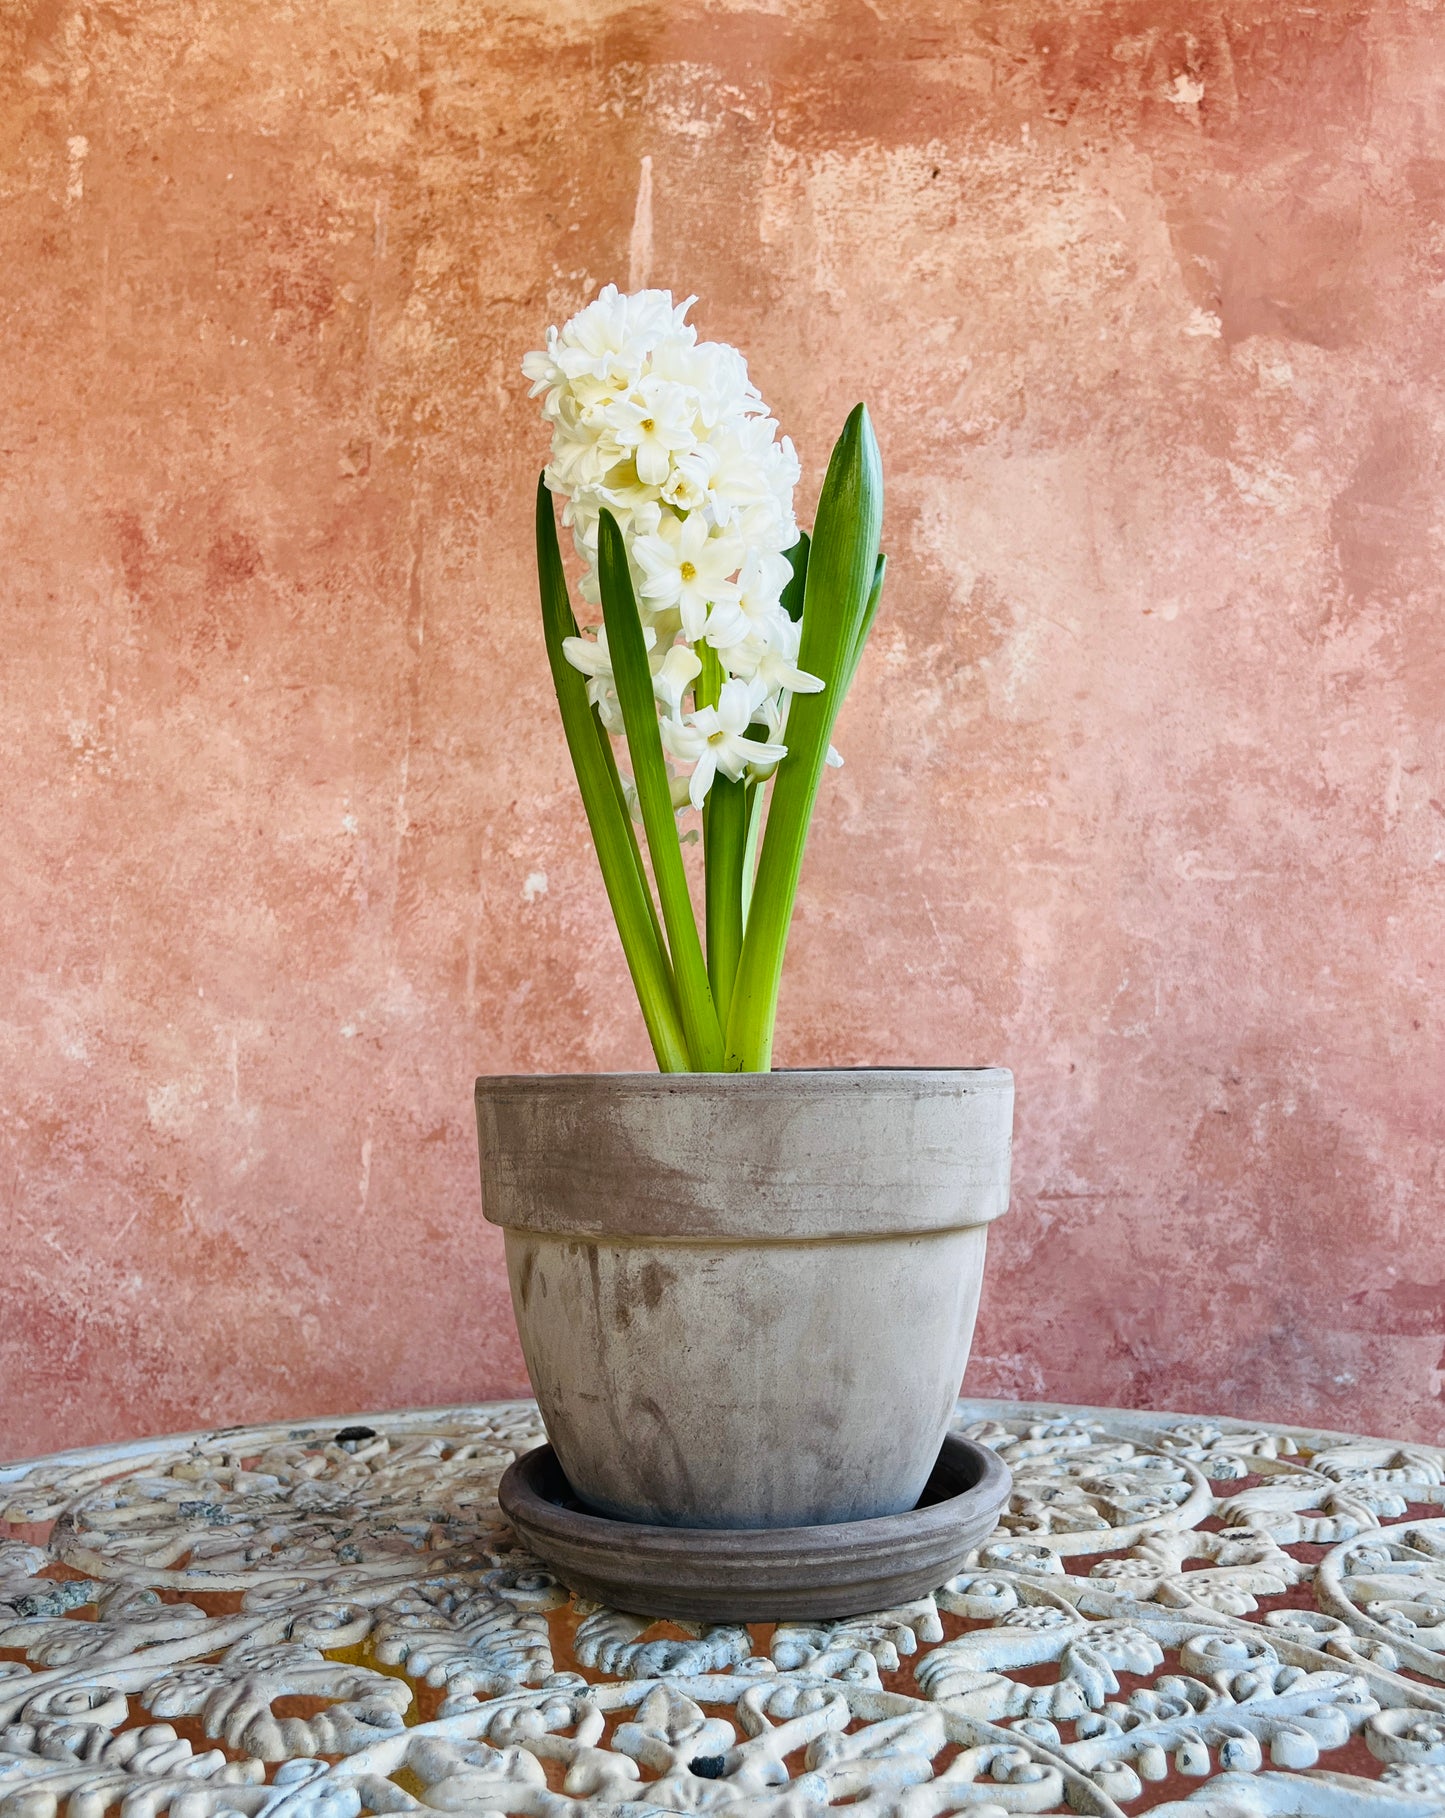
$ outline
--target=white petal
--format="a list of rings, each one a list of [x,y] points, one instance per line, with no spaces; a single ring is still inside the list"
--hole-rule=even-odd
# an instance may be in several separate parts
[[[666,450],[655,441],[645,440],[638,444],[636,456],[638,478],[648,485],[660,486],[667,477],[671,460]]]
[[[701,642],[704,636],[708,610],[706,601],[693,590],[683,591],[679,582],[679,590],[683,635],[691,643]]]
[[[684,762],[695,760],[707,746],[706,738],[687,722],[664,716],[659,723],[660,734],[664,749],[672,756]]]
[[[612,671],[605,644],[597,640],[574,636],[563,639],[563,654],[570,666],[586,676],[611,678]]]
[[[707,792],[713,781],[716,769],[716,762],[712,747],[705,745],[694,769],[689,784],[689,798],[695,808],[701,809]]]
[[[753,706],[749,684],[733,677],[722,684],[716,711],[719,727],[732,735],[741,735],[751,722]]]

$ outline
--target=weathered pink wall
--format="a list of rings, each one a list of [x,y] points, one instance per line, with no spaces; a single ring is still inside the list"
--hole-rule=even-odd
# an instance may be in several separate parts
[[[928,0],[637,6],[558,0],[224,0],[24,0],[4,12],[0,264],[4,332],[0,894],[3,1192],[0,1455],[186,1424],[490,1395],[522,1386],[496,1235],[479,1219],[469,1085],[477,1071],[603,1069],[649,1062],[554,722],[536,621],[527,519],[544,443],[516,367],[541,330],[613,277],[697,290],[703,331],[739,342],[805,459],[809,499],[847,406],[868,399],[888,464],[889,599],[840,735],[849,760],[821,809],[786,981],[779,1060],[1005,1062],[1018,1073],[1017,1207],[998,1231],[970,1386],[977,1391],[1227,1411],[1438,1437],[1445,1366],[1442,959],[1445,924],[1445,14],[1432,5]]]

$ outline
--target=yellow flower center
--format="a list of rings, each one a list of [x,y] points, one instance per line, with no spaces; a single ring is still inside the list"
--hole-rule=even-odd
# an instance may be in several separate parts
[[[646,433],[651,434],[655,428],[655,420],[650,418],[646,418],[641,421],[640,428]]]
[[[686,583],[692,583],[696,578],[697,572],[695,566],[689,561],[684,561],[680,567],[680,577]]]

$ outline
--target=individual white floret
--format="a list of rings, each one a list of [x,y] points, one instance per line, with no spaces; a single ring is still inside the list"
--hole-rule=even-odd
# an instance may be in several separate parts
[[[700,809],[717,772],[736,782],[750,771],[755,775],[767,775],[787,753],[781,744],[758,742],[745,737],[763,703],[745,681],[731,679],[723,684],[716,708],[706,707],[694,711],[681,722],[668,718],[660,723],[665,747],[674,757],[695,763],[688,790],[693,806]]]
[[[681,520],[669,513],[660,521],[656,534],[637,537],[632,552],[645,577],[640,590],[641,597],[654,609],[676,607],[681,611],[683,633],[690,643],[699,641],[704,634],[709,608],[719,602],[736,600],[738,584],[731,579],[748,553],[740,541],[724,532],[711,533],[704,514],[693,512]]]

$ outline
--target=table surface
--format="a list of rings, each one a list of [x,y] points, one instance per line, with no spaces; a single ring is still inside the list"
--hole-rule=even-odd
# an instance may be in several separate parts
[[[513,1402],[246,1428],[117,1445],[0,1467],[0,1818],[97,1818],[117,1807],[123,1818],[332,1818],[413,1810],[620,1818],[717,1809],[803,1818],[839,1804],[863,1818],[996,1818],[1004,1812],[1167,1813],[1176,1818],[1422,1818],[1445,1813],[1445,1449],[1194,1416],[962,1401],[956,1426],[998,1449],[1014,1471],[1015,1493],[1000,1529],[967,1569],[928,1599],[854,1620],[741,1627],[658,1624],[575,1600],[515,1544],[494,1501],[500,1472],[543,1435],[533,1403]]]

